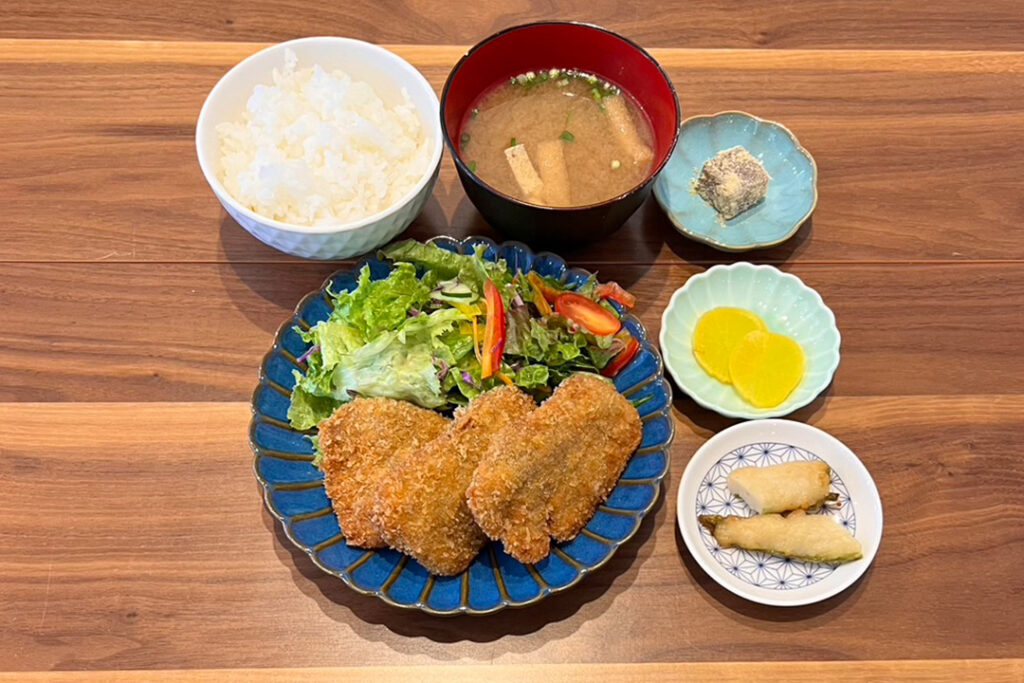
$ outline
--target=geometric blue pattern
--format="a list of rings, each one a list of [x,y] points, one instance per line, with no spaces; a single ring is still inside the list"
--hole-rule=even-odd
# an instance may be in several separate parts
[[[727,515],[747,517],[755,514],[740,497],[731,495],[727,486],[728,475],[735,469],[751,466],[766,466],[790,462],[823,460],[807,450],[786,444],[765,442],[748,444],[735,449],[722,457],[710,468],[701,481],[696,498],[696,515]],[[806,562],[735,548],[722,548],[704,526],[700,525],[699,530],[702,541],[710,553],[730,574],[753,586],[775,590],[787,590],[809,586],[829,576],[838,565]],[[831,473],[830,491],[840,494],[838,500],[814,513],[832,516],[853,535],[856,535],[856,518],[848,489],[833,469]]]

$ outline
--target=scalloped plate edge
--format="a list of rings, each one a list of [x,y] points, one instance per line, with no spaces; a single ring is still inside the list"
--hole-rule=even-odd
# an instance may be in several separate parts
[[[640,340],[657,361],[655,371],[646,379],[628,388],[631,392],[660,379],[667,390],[667,399],[665,407],[645,417],[645,422],[660,416],[665,418],[669,428],[664,440],[649,447],[648,453],[664,452],[664,465],[648,485],[653,488],[653,495],[646,506],[630,515],[638,521],[623,538],[608,544],[609,552],[599,561],[591,566],[578,569],[573,579],[564,585],[552,587],[541,581],[538,595],[523,601],[503,600],[491,608],[475,609],[463,604],[452,610],[436,610],[420,600],[408,603],[397,602],[384,592],[389,582],[385,581],[381,589],[371,590],[355,584],[347,570],[339,571],[325,566],[316,555],[318,551],[300,542],[292,533],[290,518],[279,511],[271,498],[277,487],[265,480],[259,471],[259,462],[263,456],[253,437],[256,424],[263,421],[256,407],[256,398],[269,380],[266,374],[267,362],[282,349],[282,337],[300,320],[300,311],[314,298],[321,295],[340,273],[357,272],[368,262],[380,260],[370,254],[361,258],[352,266],[332,272],[322,283],[320,288],[305,295],[295,306],[292,316],[281,324],[275,333],[273,344],[263,357],[259,365],[257,383],[250,399],[251,416],[248,433],[249,444],[253,455],[253,472],[263,491],[263,497],[266,508],[280,523],[287,538],[321,570],[342,580],[350,588],[361,595],[374,596],[394,607],[409,610],[418,610],[436,616],[457,616],[463,614],[481,616],[494,613],[507,608],[522,608],[535,604],[548,596],[564,592],[607,563],[622,545],[628,542],[638,533],[643,521],[660,500],[670,462],[670,448],[675,436],[675,423],[671,416],[673,392],[670,384],[664,380],[665,363],[661,354],[651,341],[645,326],[632,314],[624,313],[623,320],[628,316],[641,334]],[[569,266],[562,257],[548,251],[534,252],[525,244],[517,241],[509,241],[499,244],[488,238],[480,236],[469,236],[461,240],[448,236],[435,236],[425,242],[447,241],[464,249],[471,244],[485,244],[496,250],[509,246],[521,249],[536,258],[543,257],[561,262],[565,272],[574,271],[592,275],[588,270]],[[623,309],[613,303],[621,314]],[[523,565],[531,569],[534,565]]]
[[[668,304],[662,313],[659,343],[665,368],[680,389],[699,405],[726,417],[742,419],[762,419],[782,417],[804,407],[816,399],[829,385],[832,381],[841,359],[841,346],[842,338],[833,312],[816,290],[805,283],[797,276],[769,265],[757,265],[741,261],[729,265],[717,264],[702,272],[690,276],[684,284],[673,293]],[[690,391],[667,359],[668,354],[664,352],[668,330],[668,316],[678,300],[687,294],[691,283],[700,279],[711,277],[712,273],[744,268],[756,270],[765,270],[774,271],[780,278],[793,280],[797,286],[811,293],[815,300],[825,312],[836,333],[836,343],[831,349],[833,360],[826,369],[819,387],[804,401],[791,404],[783,403],[780,407],[763,411],[730,410],[717,405]]]

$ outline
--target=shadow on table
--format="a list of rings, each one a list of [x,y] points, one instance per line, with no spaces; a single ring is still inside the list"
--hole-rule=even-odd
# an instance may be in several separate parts
[[[642,523],[636,535],[621,547],[605,565],[565,592],[547,597],[541,603],[521,608],[508,608],[490,615],[439,617],[391,606],[374,597],[357,593],[337,578],[323,572],[286,537],[280,524],[265,509],[262,516],[266,527],[271,528],[276,539],[275,551],[282,563],[290,568],[297,587],[316,602],[325,615],[350,627],[365,639],[385,641],[390,646],[410,654],[424,654],[424,648],[414,640],[383,638],[374,626],[382,626],[392,633],[405,638],[426,638],[437,643],[473,642],[478,643],[493,643],[507,636],[519,636],[546,630],[544,639],[511,639],[502,642],[500,653],[491,648],[486,651],[489,658],[505,652],[524,652],[572,635],[580,625],[599,616],[611,605],[617,595],[629,589],[634,582],[640,567],[653,551],[653,544],[648,541],[654,529],[664,521],[664,490],[659,501]],[[569,620],[578,613],[584,614],[584,619]],[[354,615],[360,621],[353,621],[349,615]]]
[[[738,418],[726,417],[699,405],[682,390],[666,372],[673,390],[673,415],[690,431],[706,439],[729,427],[748,420]],[[834,386],[834,379],[815,399],[805,406],[783,417],[783,419],[813,424],[821,411],[825,408]]]
[[[796,607],[782,607],[763,605],[741,598],[721,586],[700,567],[690,553],[676,523],[675,538],[678,553],[683,565],[690,574],[700,589],[699,593],[704,600],[719,612],[731,618],[743,617],[769,623],[788,623],[809,621],[826,614],[831,619],[837,618],[855,605],[874,571],[873,563],[856,582],[835,596],[814,604]]]
[[[660,209],[656,212],[649,212],[642,225],[649,241],[662,240],[676,256],[688,263],[731,263],[739,261],[779,264],[799,256],[807,247],[813,228],[813,217],[805,221],[794,235],[784,242],[774,247],[743,252],[729,252],[716,249],[708,245],[689,238],[678,231]]]
[[[289,317],[293,309],[306,294],[319,288],[325,279],[345,263],[338,261],[308,261],[282,253],[264,244],[248,233],[225,213],[220,224],[220,241],[227,263],[219,267],[221,284],[234,308],[260,329],[272,333]],[[304,268],[295,266],[305,264]]]

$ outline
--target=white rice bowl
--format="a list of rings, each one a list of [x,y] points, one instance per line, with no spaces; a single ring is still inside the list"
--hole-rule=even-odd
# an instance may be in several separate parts
[[[216,128],[220,149],[220,180],[231,197],[253,212],[283,223],[307,226],[325,226],[362,220],[394,205],[417,185],[427,170],[433,150],[416,109],[403,87],[402,102],[389,107],[368,83],[354,79],[341,69],[328,71],[315,64],[300,68],[294,51],[286,49],[283,67],[272,72],[272,85],[255,85],[240,121],[220,123]]]

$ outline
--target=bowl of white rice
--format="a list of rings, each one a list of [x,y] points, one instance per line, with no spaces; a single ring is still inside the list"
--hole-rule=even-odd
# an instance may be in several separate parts
[[[363,254],[396,238],[420,212],[436,184],[443,145],[437,96],[429,83],[412,65],[388,50],[362,41],[336,37],[310,37],[279,43],[248,57],[225,74],[208,95],[197,121],[196,144],[200,167],[218,200],[237,223],[261,241],[288,254],[314,259],[341,259]]]

